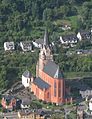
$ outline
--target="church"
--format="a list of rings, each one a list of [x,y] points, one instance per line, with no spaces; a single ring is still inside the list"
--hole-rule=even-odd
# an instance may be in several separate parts
[[[48,40],[49,40],[48,33],[48,32],[49,31],[45,30],[44,38],[44,42],[40,50],[39,57],[39,59],[36,66],[36,78],[34,78],[31,84],[31,91],[34,92],[34,96],[35,94],[37,98],[42,100],[48,102],[59,104],[63,103],[64,102],[65,94],[65,81],[63,77],[63,73],[61,71],[59,67],[53,60],[53,55],[50,48]]]

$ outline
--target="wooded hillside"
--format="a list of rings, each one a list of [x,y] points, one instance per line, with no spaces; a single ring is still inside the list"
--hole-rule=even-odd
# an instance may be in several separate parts
[[[44,28],[46,25],[51,33],[51,35],[54,31],[56,35],[64,33],[63,32],[61,28],[61,27],[63,24],[67,24],[71,25],[72,29],[71,32],[75,32],[81,28],[82,29],[87,29],[91,27],[92,17],[92,0],[0,0],[0,45],[2,45],[4,41],[11,40],[15,41],[26,40],[30,40],[34,38],[42,37],[42,34],[44,30]]]
[[[59,35],[66,34],[74,33],[81,29],[85,30],[91,28],[92,20],[92,0],[0,0],[0,89],[6,88],[11,86],[12,84],[20,79],[21,81],[21,76],[24,70],[29,69],[35,76],[35,66],[38,55],[37,52],[33,53],[23,53],[16,51],[12,53],[8,53],[4,51],[3,47],[3,43],[6,41],[14,41],[16,45],[16,43],[21,41],[32,40],[36,38],[43,37],[45,27],[47,27],[50,34],[49,37],[50,37],[50,41],[53,40],[57,40],[59,36]],[[66,57],[64,52],[58,52],[60,54],[55,59],[56,62],[59,63],[61,69],[65,72],[78,72],[76,71],[83,72],[91,72],[92,70],[92,56],[88,56],[88,57],[85,56],[81,58],[76,56],[70,57]],[[62,31],[61,26],[66,24],[72,27],[70,31]],[[62,51],[62,49],[59,49],[59,51]]]

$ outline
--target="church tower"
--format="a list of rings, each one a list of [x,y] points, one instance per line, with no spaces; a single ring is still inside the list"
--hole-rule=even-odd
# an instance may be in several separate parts
[[[39,75],[39,70],[43,70],[44,67],[48,60],[54,61],[53,60],[53,56],[50,48],[49,45],[48,38],[49,40],[48,36],[48,32],[47,29],[45,29],[44,40],[43,44],[40,50],[39,57],[39,61],[37,62],[36,69],[36,77],[40,76]]]

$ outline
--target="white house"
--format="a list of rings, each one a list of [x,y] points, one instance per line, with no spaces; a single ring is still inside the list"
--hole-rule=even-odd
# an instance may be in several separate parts
[[[31,42],[25,41],[27,42],[20,42],[20,46],[23,51],[31,51],[32,50],[32,46]]]
[[[86,40],[90,40],[91,36],[91,32],[89,31],[81,31],[77,33],[77,38],[80,40],[78,41]]]
[[[40,39],[37,39],[33,41],[32,42],[34,46],[34,47],[38,48],[42,48],[41,47],[44,42],[44,40],[39,38]]]
[[[31,100],[27,98],[23,98],[22,100],[21,107],[22,109],[26,109],[30,108]]]
[[[64,36],[60,36],[60,40],[61,44],[74,44],[78,42],[78,39],[75,34],[71,34],[71,35]]]
[[[30,72],[27,70],[22,74],[22,83],[24,86],[26,88],[30,86],[32,76]]]
[[[82,41],[82,37],[80,32],[78,32],[77,37],[79,40],[80,41]]]
[[[4,42],[4,50],[7,51],[11,51],[15,49],[14,42]]]
[[[66,30],[71,30],[71,27],[68,25],[64,25],[61,27],[62,29],[63,30],[65,31]]]

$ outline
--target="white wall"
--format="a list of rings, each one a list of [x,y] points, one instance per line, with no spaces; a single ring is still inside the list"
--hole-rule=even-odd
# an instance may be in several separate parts
[[[5,41],[4,46],[5,51],[14,50],[15,49],[14,44],[14,42],[6,42]]]
[[[29,87],[31,80],[30,78],[27,78],[22,75],[22,84],[23,84],[25,88]]]
[[[21,104],[21,108],[24,109],[30,108],[30,105],[25,105]]]
[[[80,32],[78,32],[77,37],[81,42],[82,38]]]
[[[60,36],[60,41],[63,45],[65,42],[63,40],[62,36]]]
[[[92,102],[89,102],[89,110],[91,110],[92,112]]]

